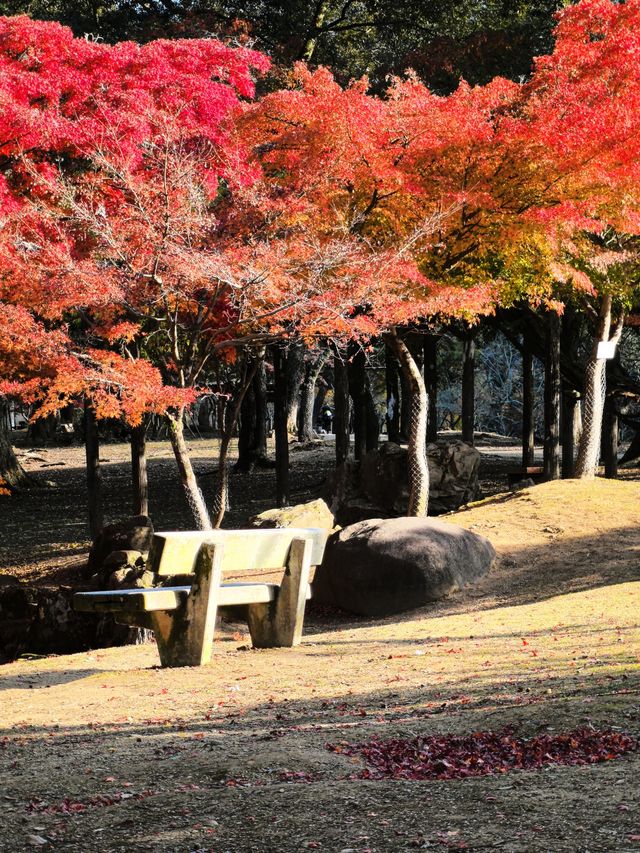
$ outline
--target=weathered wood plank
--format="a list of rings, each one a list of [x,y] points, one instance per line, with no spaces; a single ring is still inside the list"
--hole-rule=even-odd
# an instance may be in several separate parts
[[[248,623],[254,647],[291,647],[300,643],[301,639],[306,601],[309,597],[309,580],[313,550],[313,542],[308,539],[294,539],[291,545],[287,566],[275,601],[269,604],[255,603],[248,607]]]
[[[122,611],[129,612],[171,610],[178,608],[185,600],[191,590],[190,586],[144,589],[138,589],[77,593],[74,597],[74,609],[86,612],[115,612]],[[278,592],[278,583],[242,583],[228,583],[220,586],[217,599],[219,606],[231,606],[255,603],[267,603],[275,600]],[[311,590],[307,584],[306,599],[311,598]]]
[[[217,595],[220,587],[224,549],[224,545],[205,542],[200,546],[195,566],[195,574],[191,590],[184,604],[174,611],[154,611],[151,615],[152,626],[155,634],[162,666],[166,667],[189,666],[200,666],[210,661],[217,608]]]
[[[321,529],[287,528],[268,530],[263,529],[231,531],[159,532],[154,535],[147,564],[148,569],[162,576],[193,573],[196,558],[201,544],[206,541],[215,544],[224,544],[222,572],[245,570],[276,570],[286,565],[292,538],[310,538],[313,542],[311,565],[317,565],[321,562],[328,533]]]

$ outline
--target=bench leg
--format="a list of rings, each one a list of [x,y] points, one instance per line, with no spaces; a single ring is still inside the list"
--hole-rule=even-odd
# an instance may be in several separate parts
[[[307,592],[309,582],[313,544],[312,540],[294,539],[291,545],[288,562],[276,600],[269,604],[254,604],[248,606],[248,623],[253,645],[257,648],[280,647],[290,647],[300,644],[302,633]]]
[[[184,605],[179,610],[150,612],[151,626],[155,633],[162,667],[197,666],[208,663],[211,657],[217,606],[217,595],[221,580],[222,556],[222,546],[204,543],[200,548],[196,561],[195,574],[190,593]]]

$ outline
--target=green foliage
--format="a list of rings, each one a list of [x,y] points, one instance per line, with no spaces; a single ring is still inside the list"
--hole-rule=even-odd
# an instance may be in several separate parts
[[[285,0],[161,0],[100,2],[96,0],[5,0],[0,3],[0,13],[10,15],[25,12],[36,18],[62,21],[80,35],[90,33],[110,41],[131,38],[145,40],[158,37],[215,35],[234,40],[252,39],[257,46],[285,65],[301,57],[331,67],[342,81],[368,74],[377,90],[384,88],[387,74],[400,74],[411,66],[439,93],[453,90],[461,76],[473,83],[484,83],[498,75],[516,79],[529,75],[533,56],[549,51],[555,11],[567,4],[567,0],[433,0],[419,4],[411,0]]]

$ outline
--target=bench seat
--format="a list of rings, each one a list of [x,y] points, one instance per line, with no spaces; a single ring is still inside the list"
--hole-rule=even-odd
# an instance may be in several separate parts
[[[74,600],[74,609],[78,611],[91,612],[125,612],[173,610],[181,606],[186,600],[191,590],[190,586],[145,589],[132,589],[76,593]],[[279,585],[274,583],[238,583],[224,583],[219,587],[217,595],[217,606],[233,606],[274,602],[277,596]],[[306,597],[308,601],[311,597],[311,591],[308,585]]]

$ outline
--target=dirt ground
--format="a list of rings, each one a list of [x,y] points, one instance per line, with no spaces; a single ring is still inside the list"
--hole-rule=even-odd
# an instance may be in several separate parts
[[[640,735],[640,481],[596,482],[554,482],[513,494],[495,494],[447,519],[490,537],[499,555],[493,571],[479,584],[430,607],[388,620],[363,620],[310,607],[302,646],[295,649],[250,650],[244,625],[226,625],[219,631],[212,664],[198,669],[160,670],[154,645],[105,650],[60,657],[24,658],[0,668],[0,850],[141,851],[343,851],[476,850],[531,851],[640,851],[640,753],[584,768],[561,766],[453,781],[373,781],[358,778],[364,760],[329,751],[326,745],[420,735],[500,730],[512,725],[521,736],[560,733],[587,725]],[[31,492],[0,508],[0,570],[28,577],[70,578],[85,550],[81,460],[62,469],[52,449],[30,463],[59,486],[46,492],[46,505]],[[153,511],[162,527],[187,523],[179,494],[169,483],[166,457],[151,460]],[[234,482],[236,514],[272,501],[269,471],[250,482]],[[294,481],[302,498],[322,481],[323,451],[300,451]],[[125,470],[112,447],[106,446],[107,494],[125,501]],[[210,463],[204,448],[198,464],[207,479]]]

